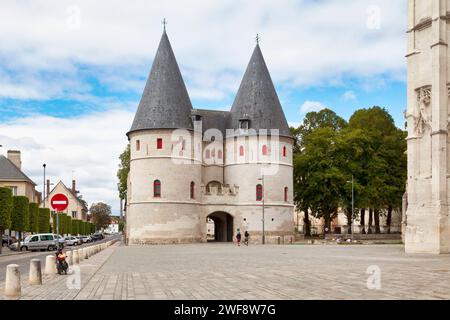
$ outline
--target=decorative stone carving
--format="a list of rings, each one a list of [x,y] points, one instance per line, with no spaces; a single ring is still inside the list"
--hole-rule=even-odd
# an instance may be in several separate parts
[[[426,126],[431,127],[432,120],[431,111],[431,86],[425,86],[420,88],[416,89],[417,97],[417,106],[413,116],[415,121],[415,131],[418,135],[422,135],[424,131]]]

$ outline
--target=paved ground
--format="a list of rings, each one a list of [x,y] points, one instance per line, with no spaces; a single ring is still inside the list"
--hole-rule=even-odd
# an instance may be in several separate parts
[[[6,272],[6,268],[8,264],[17,264],[20,266],[20,270],[21,274],[28,274],[29,270],[29,264],[31,259],[37,259],[41,260],[42,266],[44,265],[46,256],[49,255],[54,255],[56,251],[28,252],[18,252],[17,251],[15,255],[14,252],[4,248],[5,255],[0,255],[0,286],[5,279]],[[72,250],[73,248],[78,249],[84,247],[91,244],[83,244],[85,245],[75,247],[69,246],[64,249]],[[111,238],[107,238],[93,243],[96,244],[104,242]]]
[[[307,246],[263,246],[237,247],[227,244],[201,244],[197,245],[130,247],[117,247],[109,259],[92,278],[76,298],[89,299],[341,299],[436,299],[450,298],[450,256],[409,256],[404,254],[402,245],[342,246],[331,245]],[[367,281],[371,274],[366,273],[368,268],[377,273],[377,265],[381,273],[381,290],[368,289]],[[371,288],[377,288],[377,281],[369,281]]]
[[[80,290],[68,290],[63,283],[63,278],[55,278],[39,288],[26,292],[24,299],[221,299],[439,299],[450,299],[450,256],[413,255],[404,255],[402,245],[360,245],[348,246],[326,245],[303,245],[238,247],[228,244],[199,244],[197,245],[137,246],[122,246],[116,245],[109,248],[82,263],[82,284]],[[381,271],[379,284],[373,274],[367,274],[368,267],[371,272]]]

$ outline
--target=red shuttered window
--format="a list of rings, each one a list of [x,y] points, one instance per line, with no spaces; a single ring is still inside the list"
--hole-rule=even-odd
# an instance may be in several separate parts
[[[256,187],[256,201],[262,201],[263,195],[263,188],[261,184],[258,184]]]
[[[154,197],[161,197],[161,184],[160,180],[155,180],[153,184],[154,192]]]

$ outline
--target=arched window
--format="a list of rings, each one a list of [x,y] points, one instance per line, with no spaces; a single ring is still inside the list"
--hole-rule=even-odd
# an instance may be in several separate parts
[[[206,156],[205,154],[206,159],[210,159],[210,151],[208,148],[206,151]]]
[[[240,156],[244,156],[244,147],[242,146],[240,146],[239,151]]]
[[[286,146],[284,146],[283,149],[283,157],[286,157]]]
[[[267,147],[268,146],[264,145],[262,147],[262,155],[265,156],[267,155]]]
[[[287,202],[288,202],[288,187],[285,187],[284,190],[284,201]]]
[[[140,140],[136,140],[136,151],[140,151]]]
[[[160,180],[155,180],[153,184],[154,190],[154,197],[161,197],[161,184]]]
[[[192,181],[190,184],[190,198],[193,199],[195,198],[195,182]]]
[[[223,150],[218,150],[218,158],[221,159],[222,159],[223,156],[222,151]]]
[[[256,187],[256,201],[262,201],[263,197],[263,188],[261,184],[258,184]]]

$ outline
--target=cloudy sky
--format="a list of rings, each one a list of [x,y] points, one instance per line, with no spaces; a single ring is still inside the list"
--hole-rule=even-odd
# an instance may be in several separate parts
[[[403,124],[403,111],[406,105],[406,71],[405,58],[406,0],[213,0],[126,1],[122,0],[25,0],[0,2],[0,146],[0,154],[5,154],[8,149],[22,149],[24,171],[42,187],[42,163],[46,163],[51,181],[63,180],[69,186],[73,175],[84,198],[90,203],[104,201],[112,205],[114,214],[119,214],[116,174],[119,155],[127,143],[126,133],[130,127],[162,32],[162,18],[168,19],[167,30],[194,107],[224,110],[230,108],[254,46],[256,33],[260,34],[260,44],[289,123],[298,126],[306,112],[329,107],[347,120],[356,109],[378,105],[388,109],[400,128]]]

